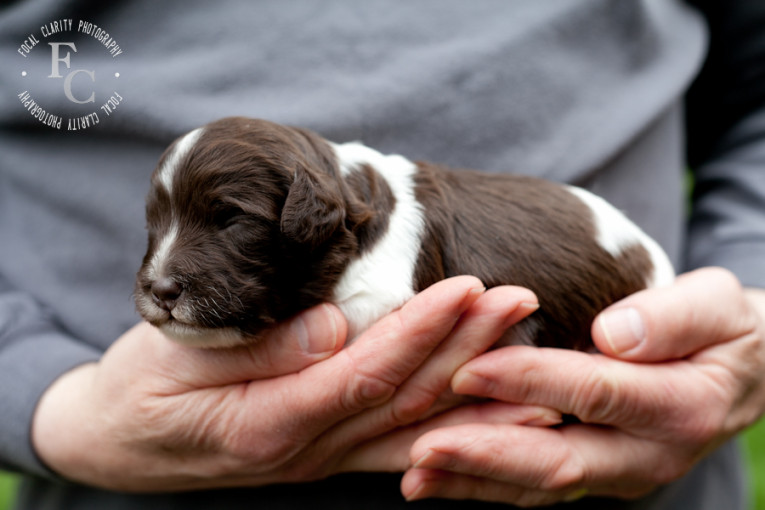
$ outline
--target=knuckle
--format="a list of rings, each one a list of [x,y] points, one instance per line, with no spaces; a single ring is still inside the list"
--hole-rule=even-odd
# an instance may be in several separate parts
[[[322,462],[321,457],[314,455],[306,455],[291,460],[284,468],[283,480],[290,482],[305,482],[314,481],[323,478],[329,474],[329,461],[325,458]]]
[[[656,485],[665,485],[675,481],[684,476],[693,467],[694,463],[691,458],[680,455],[664,456],[661,463],[650,473],[649,478],[647,482]]]
[[[663,331],[662,336],[673,338],[682,338],[695,337],[718,341],[727,339],[732,330],[731,326],[735,323],[737,327],[742,327],[738,322],[748,314],[740,312],[747,309],[741,284],[736,276],[728,270],[720,267],[707,267],[681,276],[679,285],[669,292],[673,300],[671,304],[679,312],[672,315],[669,329]],[[699,303],[699,296],[707,296],[710,290],[716,294],[724,297],[724,306],[712,311],[703,303]],[[731,312],[735,310],[736,321],[731,322]]]
[[[736,398],[731,389],[734,384],[727,373],[723,370],[712,370],[707,374],[709,378],[705,384],[698,384],[681,392],[678,388],[674,390],[677,396],[672,403],[665,406],[664,421],[666,435],[660,439],[666,441],[671,441],[675,446],[699,450],[716,441],[726,434],[728,421],[736,406]],[[702,407],[705,412],[698,412]]]
[[[618,410],[616,405],[620,400],[621,386],[619,381],[609,376],[609,374],[602,370],[595,369],[586,377],[582,379],[575,391],[574,412],[579,419],[587,423],[602,423],[611,421],[614,417]]]
[[[584,464],[573,452],[569,451],[566,455],[562,457],[561,461],[550,470],[547,475],[540,484],[540,489],[545,491],[558,492],[569,491],[582,486],[586,478],[586,470]]]
[[[395,396],[392,401],[392,410],[393,420],[400,426],[409,424],[422,418],[430,412],[441,396],[443,397],[439,403],[445,407],[450,407],[447,395],[442,395],[436,390],[420,386],[416,386],[411,388],[406,388]]]
[[[389,400],[394,394],[397,388],[397,383],[387,380],[385,371],[371,363],[371,371],[365,360],[358,361],[346,350],[341,350],[338,356],[342,356],[344,363],[342,370],[345,375],[346,384],[342,384],[346,391],[340,393],[339,407],[346,413],[353,414],[361,410],[379,405]]]
[[[693,416],[686,420],[681,430],[677,431],[677,436],[682,438],[682,442],[687,445],[689,449],[699,450],[716,441],[724,432],[726,418],[721,412],[711,409],[708,413]]]
[[[377,376],[361,372],[357,372],[352,375],[351,381],[342,397],[341,407],[351,413],[379,405],[389,400],[396,390],[396,386],[392,383],[388,382]]]
[[[391,411],[393,421],[397,426],[401,426],[409,424],[415,421],[421,416],[427,412],[430,406],[428,403],[421,400],[404,398],[395,398],[393,404]]]

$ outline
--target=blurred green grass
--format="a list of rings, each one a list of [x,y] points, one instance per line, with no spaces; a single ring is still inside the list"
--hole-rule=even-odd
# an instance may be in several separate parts
[[[17,477],[7,473],[0,472],[0,510],[7,510],[11,508],[11,506],[17,483]]]
[[[743,440],[750,468],[750,485],[752,489],[752,505],[751,510],[765,510],[765,418],[743,434]],[[0,472],[0,510],[10,510],[18,479],[12,474]]]
[[[750,467],[750,485],[753,491],[752,498],[753,502],[752,507],[753,510],[765,510],[765,419],[761,419],[758,424],[746,431],[743,435],[744,442]]]

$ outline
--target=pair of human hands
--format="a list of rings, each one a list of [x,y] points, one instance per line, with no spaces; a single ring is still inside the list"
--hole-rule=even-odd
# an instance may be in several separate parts
[[[485,351],[512,325],[534,311],[537,299],[526,289],[500,286],[486,291],[475,277],[458,277],[437,283],[376,324],[345,349],[346,323],[338,309],[323,304],[274,329],[258,343],[229,350],[200,350],[176,345],[147,324],[139,324],[114,343],[99,362],[74,369],[57,380],[42,397],[33,422],[33,442],[41,458],[62,476],[83,483],[125,491],[167,491],[313,480],[346,471],[405,471],[401,487],[406,499],[436,497],[481,499],[527,505],[547,504],[588,494],[632,498],[683,475],[703,456],[758,418],[765,407],[764,292],[742,290],[735,278],[720,269],[705,269],[679,277],[672,287],[643,291],[616,304],[596,319],[592,337],[603,355],[519,346]],[[443,397],[451,392],[480,398],[450,409]],[[558,426],[562,414],[575,415],[582,423]]]

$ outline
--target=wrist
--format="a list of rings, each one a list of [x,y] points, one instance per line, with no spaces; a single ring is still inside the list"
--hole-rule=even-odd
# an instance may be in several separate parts
[[[93,385],[97,364],[89,363],[74,368],[57,378],[40,398],[32,421],[31,438],[33,447],[40,460],[50,469],[65,478],[87,483],[87,455],[98,447],[93,444],[95,422],[90,417],[88,405],[92,400],[88,394]],[[82,438],[89,438],[89,444],[83,444]]]

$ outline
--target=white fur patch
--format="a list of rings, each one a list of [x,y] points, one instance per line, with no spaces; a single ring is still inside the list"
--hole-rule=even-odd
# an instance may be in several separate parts
[[[172,185],[179,163],[199,139],[205,129],[201,127],[188,133],[179,140],[172,151],[167,157],[159,172],[159,179],[168,194],[172,195]]]
[[[369,164],[387,181],[395,199],[395,205],[390,217],[387,231],[374,247],[346,268],[334,290],[334,300],[349,321],[349,339],[353,338],[382,316],[399,307],[414,295],[414,274],[424,229],[424,220],[422,208],[415,198],[413,177],[417,170],[415,164],[399,155],[384,155],[359,143],[349,143],[341,145],[332,144],[342,173],[346,175],[354,171],[362,164]]]
[[[151,259],[148,271],[148,276],[152,281],[160,278],[164,276],[164,267],[170,255],[173,245],[177,239],[179,230],[176,222],[173,222],[171,226],[159,243],[158,246]]]
[[[175,320],[171,320],[162,324],[159,328],[165,335],[175,341],[192,347],[211,348],[221,348],[234,347],[245,343],[245,339],[238,329],[229,327],[221,328],[203,328],[195,326],[191,326]]]
[[[665,252],[658,244],[622,213],[602,198],[584,189],[567,185],[567,189],[585,203],[592,211],[598,233],[598,243],[614,257],[618,257],[626,249],[637,244],[643,245],[650,255],[654,268],[654,274],[646,283],[648,287],[664,286],[672,283],[675,275],[673,267]]]

